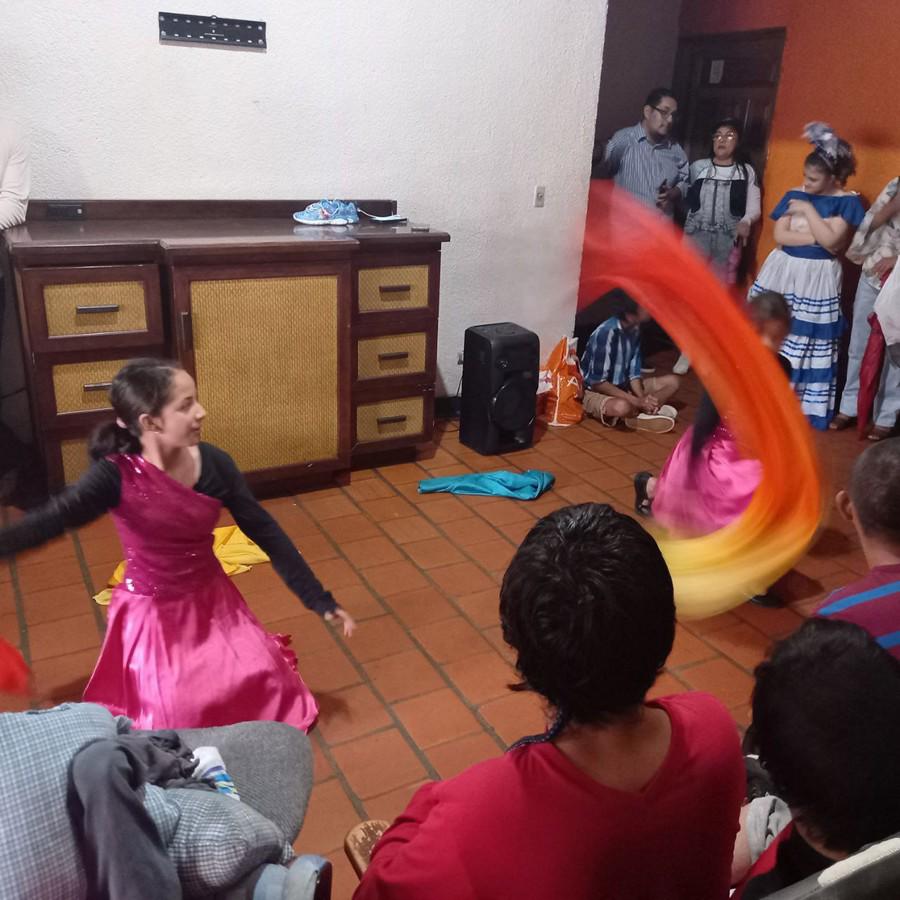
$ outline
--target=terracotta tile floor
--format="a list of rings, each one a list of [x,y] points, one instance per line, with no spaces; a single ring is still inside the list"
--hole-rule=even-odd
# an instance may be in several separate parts
[[[300,606],[267,565],[235,579],[257,615],[272,630],[293,632],[302,674],[319,698],[322,716],[312,734],[317,780],[297,849],[325,854],[335,862],[335,899],[348,898],[356,881],[341,849],[344,833],[362,817],[393,818],[424,780],[452,776],[470,764],[501,752],[509,742],[544,725],[538,700],[505,689],[513,674],[497,621],[498,586],[513,550],[537,517],[571,501],[597,500],[631,512],[631,475],[644,468],[657,470],[691,417],[699,395],[699,385],[690,377],[680,397],[685,404],[676,433],[659,436],[610,431],[589,420],[574,428],[538,434],[534,448],[508,457],[483,458],[459,443],[457,422],[439,422],[435,446],[420,453],[417,461],[352,472],[330,487],[266,502],[327,584],[361,624],[349,642]],[[0,567],[0,633],[19,643],[33,667],[43,702],[78,698],[95,659],[105,619],[90,597],[102,585],[120,554],[111,520],[104,519]],[[680,624],[669,666],[653,690],[656,695],[698,688],[716,694],[732,711],[739,726],[747,724],[751,672],[773,638],[792,631],[825,592],[865,572],[865,564],[852,530],[832,512],[813,549],[779,585],[791,605],[778,611],[747,605],[705,621]],[[417,482],[424,476],[503,468],[547,468],[557,475],[556,488],[536,502],[416,494]],[[834,489],[845,484],[848,467],[863,446],[851,432],[817,435],[826,476]]]

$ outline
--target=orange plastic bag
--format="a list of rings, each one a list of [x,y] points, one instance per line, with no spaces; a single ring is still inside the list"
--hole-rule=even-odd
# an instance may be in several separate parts
[[[564,337],[555,346],[540,374],[538,392],[539,418],[552,426],[566,427],[579,423],[583,417],[581,398],[583,394],[583,380],[577,356],[577,339]]]

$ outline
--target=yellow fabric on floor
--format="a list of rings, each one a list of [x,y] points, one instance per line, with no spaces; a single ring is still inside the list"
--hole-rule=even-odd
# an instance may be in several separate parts
[[[248,571],[254,565],[271,561],[266,553],[235,525],[213,529],[213,551],[227,576],[231,576]],[[95,595],[93,599],[100,605],[109,605],[113,588],[123,581],[126,563],[121,561],[108,581],[107,588]]]

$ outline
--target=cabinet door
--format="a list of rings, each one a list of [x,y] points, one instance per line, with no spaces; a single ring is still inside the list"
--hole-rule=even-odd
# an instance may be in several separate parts
[[[215,266],[173,269],[176,340],[181,360],[196,378],[199,397],[207,412],[203,438],[225,449],[254,481],[276,480],[314,470],[346,466],[349,459],[349,355],[350,319],[349,264],[327,265],[249,265],[227,268]]]

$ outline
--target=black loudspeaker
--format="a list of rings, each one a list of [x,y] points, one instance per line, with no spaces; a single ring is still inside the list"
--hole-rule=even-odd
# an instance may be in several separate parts
[[[465,333],[460,430],[461,443],[485,455],[507,452],[530,447],[533,440],[539,365],[539,340],[536,334],[512,323],[498,323],[467,328]]]

